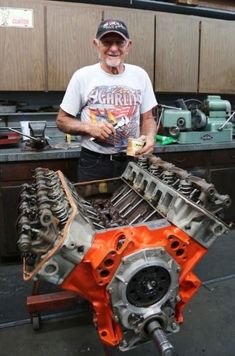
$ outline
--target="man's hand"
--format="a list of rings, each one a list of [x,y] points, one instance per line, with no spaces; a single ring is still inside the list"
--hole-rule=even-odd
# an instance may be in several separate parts
[[[63,110],[61,108],[60,110],[57,117],[56,123],[58,128],[63,132],[73,135],[88,135],[92,137],[90,138],[104,140],[110,136],[108,135],[114,134],[115,130],[112,124],[105,121],[92,123],[88,123],[82,122],[78,120],[74,117]]]
[[[112,124],[105,121],[101,121],[103,122],[92,123],[90,124],[86,124],[87,126],[87,130],[86,130],[89,135],[95,139],[103,140],[107,139],[110,135],[115,133],[115,130]]]
[[[145,143],[143,147],[137,151],[136,152],[136,156],[139,157],[144,155],[151,154],[153,152],[155,145],[155,141],[153,136],[151,135],[147,136],[144,135],[140,136],[140,139],[144,141]]]
[[[150,154],[153,152],[156,142],[155,144],[156,128],[156,123],[154,119],[152,114],[152,110],[150,110],[140,115],[142,116],[141,117],[141,134],[140,139],[142,139],[145,141],[145,145],[141,149],[136,152],[137,157]]]

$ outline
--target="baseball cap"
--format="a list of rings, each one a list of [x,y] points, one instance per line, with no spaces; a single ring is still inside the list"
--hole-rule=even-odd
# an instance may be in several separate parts
[[[105,34],[110,33],[115,33],[119,34],[125,39],[129,39],[129,35],[127,27],[124,22],[123,22],[119,20],[108,19],[103,21],[99,24],[99,26],[96,34],[96,38],[99,39],[101,39]]]

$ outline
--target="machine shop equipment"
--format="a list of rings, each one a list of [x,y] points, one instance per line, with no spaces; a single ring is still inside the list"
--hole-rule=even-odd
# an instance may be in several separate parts
[[[36,168],[33,184],[24,184],[20,195],[19,212],[17,225],[19,237],[18,244],[24,259],[24,280],[41,279],[59,285],[62,289],[77,293],[90,302],[94,313],[94,320],[101,341],[106,345],[125,351],[153,339],[161,355],[173,355],[174,349],[168,338],[170,334],[178,332],[183,321],[183,308],[202,284],[192,270],[206,253],[208,249],[219,236],[229,231],[229,226],[222,221],[223,210],[230,205],[229,195],[220,195],[212,184],[154,156],[150,156],[137,162],[130,162],[121,177],[112,179],[73,184],[59,171],[55,172],[44,168]]]
[[[162,113],[161,122],[166,135],[173,137],[179,144],[215,143],[232,141],[233,137],[233,125],[229,118],[232,118],[233,114],[231,116],[231,105],[229,101],[221,99],[221,96],[208,96],[206,100],[202,102],[193,99],[189,100],[178,99],[176,102],[177,107],[169,109],[167,108],[162,108]]]
[[[0,144],[9,144],[18,143],[20,139],[20,135],[28,138],[29,140],[26,141],[26,146],[25,144],[26,149],[40,150],[45,148],[47,147],[48,149],[49,144],[47,139],[45,135],[46,123],[46,121],[38,121],[36,122],[30,122],[28,123],[30,132],[30,135],[15,129],[8,126],[4,128],[5,132],[0,132]]]
[[[38,149],[42,149],[49,145],[45,135],[46,125],[47,124],[46,121],[36,121],[34,122],[29,122],[30,137],[29,135],[30,140],[28,141],[26,141],[26,147],[31,148],[36,150]]]

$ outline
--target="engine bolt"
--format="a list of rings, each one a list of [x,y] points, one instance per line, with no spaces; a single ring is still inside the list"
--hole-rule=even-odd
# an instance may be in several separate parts
[[[179,327],[178,326],[176,322],[172,322],[171,326],[173,330],[175,330]]]
[[[127,347],[128,345],[127,341],[124,339],[121,341],[121,346],[123,347]]]
[[[113,315],[114,320],[117,322],[119,322],[119,318],[118,315],[114,314],[116,315]]]
[[[181,299],[180,295],[177,295],[176,298],[176,302],[180,302],[181,300]]]

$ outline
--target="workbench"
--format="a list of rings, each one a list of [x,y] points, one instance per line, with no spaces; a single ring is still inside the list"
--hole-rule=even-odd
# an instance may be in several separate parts
[[[17,247],[17,235],[15,227],[16,221],[18,215],[17,210],[20,187],[23,183],[30,182],[32,179],[33,170],[37,167],[46,167],[53,170],[61,170],[72,182],[76,182],[77,176],[77,165],[80,154],[80,147],[69,147],[64,146],[64,148],[50,149],[45,149],[41,151],[28,151],[21,148],[0,148],[0,257],[6,257],[17,256],[19,253]],[[229,194],[232,200],[232,206],[225,211],[225,220],[228,222],[235,222],[235,191],[234,187],[235,175],[235,140],[231,142],[214,144],[200,144],[182,145],[176,144],[164,146],[156,145],[154,153],[159,156],[164,160],[170,162],[179,167],[187,170],[194,174],[204,178],[208,181],[213,183],[220,194]]]

